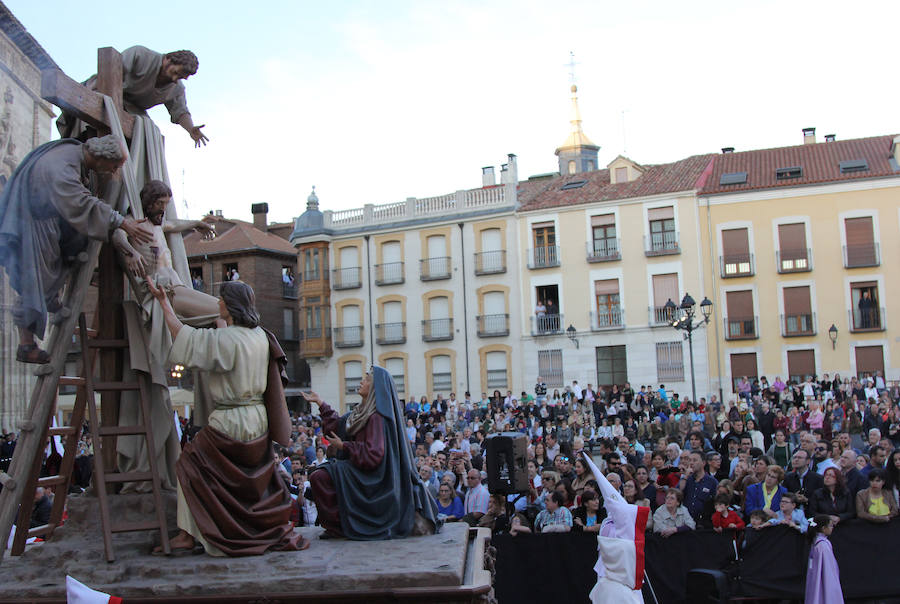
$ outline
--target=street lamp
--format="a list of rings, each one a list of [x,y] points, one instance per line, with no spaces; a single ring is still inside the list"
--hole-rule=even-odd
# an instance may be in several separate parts
[[[571,324],[566,330],[567,335],[570,340],[573,341],[577,350],[579,347],[579,342],[576,337],[577,329]]]
[[[692,341],[693,331],[708,323],[713,304],[706,296],[700,304],[702,320],[694,321],[696,302],[687,292],[678,307],[670,298],[665,305],[668,315],[671,319],[670,325],[675,329],[685,331],[685,337],[689,342],[689,346],[691,369],[692,395],[692,401],[695,405],[697,401],[696,392],[694,359]],[[683,312],[679,317],[676,312],[677,307]]]
[[[838,330],[834,324],[832,324],[828,331],[828,336],[832,342],[833,350],[835,350],[837,337],[838,337]]]
[[[170,374],[172,378],[178,380],[178,385],[180,389],[181,386],[181,379],[185,370],[185,366],[179,364],[175,364],[172,368]]]

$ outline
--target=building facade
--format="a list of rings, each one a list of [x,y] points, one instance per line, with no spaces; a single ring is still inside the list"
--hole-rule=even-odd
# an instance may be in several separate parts
[[[50,140],[51,122],[54,116],[52,106],[40,97],[41,69],[57,68],[54,61],[4,5],[0,4],[0,184],[4,185],[20,161],[34,148]],[[24,416],[34,383],[33,368],[15,361],[15,353],[18,342],[18,335],[12,320],[11,310],[16,294],[9,286],[4,270],[0,267],[0,431],[13,431]]]

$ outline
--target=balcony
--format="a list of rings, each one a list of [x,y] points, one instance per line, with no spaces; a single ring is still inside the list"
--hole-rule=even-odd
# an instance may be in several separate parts
[[[507,369],[486,369],[486,387],[488,390],[497,389],[508,389]]]
[[[668,326],[676,319],[676,312],[664,306],[648,307],[649,320],[649,324],[651,327]]]
[[[405,282],[404,271],[404,262],[393,262],[395,263],[377,264],[374,266],[375,270],[375,281],[376,285],[382,285],[401,284]]]
[[[625,321],[624,317],[625,313],[624,309],[619,306],[613,306],[608,308],[604,308],[599,312],[596,313],[592,311],[590,314],[590,323],[592,331],[602,331],[609,330],[624,329],[625,325]]]
[[[621,259],[620,243],[620,239],[601,239],[586,243],[586,258],[587,262],[592,263],[616,261]]]
[[[807,272],[812,270],[812,256],[810,247],[805,249],[776,251],[776,264],[777,272],[781,274],[799,272]]]
[[[531,336],[542,336],[559,334],[563,333],[564,327],[563,314],[548,314],[541,316],[535,316],[531,317]]]
[[[494,250],[475,254],[475,274],[480,275],[497,274],[506,272],[506,250]]]
[[[303,271],[303,279],[304,283],[307,283],[321,280],[322,278],[321,273],[317,270]]]
[[[363,346],[364,342],[363,331],[363,326],[351,326],[347,327],[338,327],[334,328],[333,340],[335,348],[346,348]]]
[[[738,255],[720,256],[720,273],[722,278],[730,278],[751,276],[755,274],[754,254],[746,254],[744,255]]]
[[[724,317],[725,333],[725,340],[735,340],[758,339],[759,335],[757,325],[758,321],[757,317]]]
[[[509,335],[509,314],[492,314],[490,315],[482,315],[477,317],[477,335],[480,337],[500,337]]]
[[[380,345],[398,344],[402,344],[406,342],[406,322],[395,322],[391,323],[376,324],[376,343]]]
[[[331,340],[330,336],[331,330],[327,327],[311,327],[299,331],[300,347],[300,356],[304,358],[313,358],[331,355]]]
[[[434,392],[448,391],[453,391],[452,374],[450,373],[434,373],[432,376],[432,384]]]
[[[667,231],[650,234],[650,236],[644,236],[645,256],[649,257],[667,255],[680,254],[681,252],[678,233],[673,231]]]
[[[345,394],[356,394],[358,388],[362,381],[362,377],[344,377],[345,389]]]
[[[560,250],[558,246],[546,246],[530,249],[528,251],[528,268],[533,269],[539,269],[560,266]]]
[[[332,288],[336,290],[353,289],[361,287],[361,267],[349,267],[347,268],[336,269],[332,271]]]
[[[878,243],[872,242],[872,243],[853,245],[846,245],[843,247],[844,267],[849,268],[874,267],[880,265],[880,251]]]
[[[290,299],[297,299],[297,287],[294,283],[290,283],[282,282],[283,298]]]
[[[885,308],[881,307],[873,307],[867,310],[854,309],[849,312],[850,317],[850,331],[854,333],[865,332],[873,332],[884,331],[886,328],[886,323]]]
[[[396,389],[398,393],[405,393],[405,375],[392,375]]]
[[[422,338],[424,342],[451,340],[453,339],[453,318],[444,318],[440,319],[422,320],[422,327],[423,329]]]
[[[451,265],[449,257],[435,257],[435,258],[420,259],[420,280],[425,281],[448,279],[451,277]]]
[[[811,336],[816,334],[816,318],[815,313],[802,313],[804,314],[781,315],[782,336],[786,337]]]

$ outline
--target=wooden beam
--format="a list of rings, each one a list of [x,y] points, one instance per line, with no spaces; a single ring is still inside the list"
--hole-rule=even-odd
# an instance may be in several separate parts
[[[89,124],[100,131],[108,131],[109,127],[107,123],[102,96],[70,78],[58,69],[49,69],[42,72],[41,94],[44,99]],[[120,102],[119,118],[126,138],[131,138],[134,122],[134,117],[122,109]]]

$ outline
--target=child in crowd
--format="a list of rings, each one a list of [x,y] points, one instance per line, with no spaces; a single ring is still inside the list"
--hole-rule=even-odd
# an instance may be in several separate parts
[[[730,509],[731,497],[726,493],[721,493],[716,496],[714,502],[716,512],[712,515],[712,521],[713,527],[716,532],[721,532],[725,529],[741,530],[745,528],[745,523],[736,511]]]
[[[839,569],[833,552],[832,545],[828,538],[833,531],[834,521],[829,515],[821,514],[814,517],[809,536],[812,541],[806,579],[805,604],[838,604],[844,602],[840,580]]]
[[[750,515],[750,526],[744,533],[744,540],[742,546],[745,549],[749,547],[759,536],[759,531],[767,526],[768,517],[763,510],[755,510]]]
[[[808,528],[808,522],[803,512],[796,507],[798,503],[796,494],[787,492],[781,496],[780,509],[776,514],[777,515],[768,522],[773,525],[783,524],[796,529],[802,533],[806,533]]]

